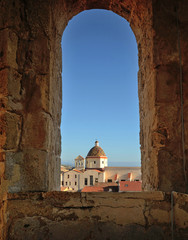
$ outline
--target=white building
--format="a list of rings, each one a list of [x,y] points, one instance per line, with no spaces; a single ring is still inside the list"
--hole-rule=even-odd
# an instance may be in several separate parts
[[[76,169],[72,169],[72,170],[67,171],[62,174],[62,186],[65,187],[66,187],[70,190],[75,191],[79,191],[81,188],[80,183],[81,185],[81,180],[82,174],[81,174],[82,172],[81,171]]]
[[[85,187],[86,186],[92,186],[99,182],[103,182],[105,181],[104,176],[104,172],[97,169],[89,169],[81,171],[82,170],[73,169],[72,170],[65,172],[62,175],[62,185],[63,187],[67,187],[70,191],[79,191]]]
[[[92,186],[98,183],[117,183],[121,181],[141,181],[141,167],[108,167],[108,159],[102,148],[99,146],[99,142],[97,140],[94,147],[90,149],[85,160],[80,154],[75,160],[75,168],[68,171],[61,171],[61,179],[62,187],[66,187],[70,191],[81,191],[84,187],[88,186]]]

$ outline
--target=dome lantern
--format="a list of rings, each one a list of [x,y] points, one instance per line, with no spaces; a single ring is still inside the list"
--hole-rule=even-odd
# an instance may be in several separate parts
[[[96,139],[95,144],[96,147],[99,146],[99,143]]]

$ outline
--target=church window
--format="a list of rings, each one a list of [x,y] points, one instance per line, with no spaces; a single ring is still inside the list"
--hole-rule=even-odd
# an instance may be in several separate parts
[[[64,181],[62,181],[62,187],[64,185]]]
[[[108,179],[108,182],[112,182],[112,179]]]
[[[96,161],[94,161],[94,164],[96,164]]]
[[[77,185],[77,182],[75,182],[75,185]]]
[[[88,185],[88,180],[89,179],[85,178],[85,185]]]
[[[92,187],[93,183],[93,177],[94,176],[90,175],[90,184]]]
[[[98,178],[95,178],[95,182],[98,182]]]
[[[69,178],[69,175],[66,177]]]
[[[77,175],[75,175],[75,178],[77,178]]]
[[[66,184],[67,186],[67,181]]]

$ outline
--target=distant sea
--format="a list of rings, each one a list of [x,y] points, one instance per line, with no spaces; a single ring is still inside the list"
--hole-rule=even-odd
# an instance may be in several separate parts
[[[142,164],[137,162],[139,161],[135,162],[137,161],[133,162],[134,161],[126,162],[127,161],[123,162],[110,162],[109,160],[108,165],[110,167],[140,167],[141,165]]]
[[[110,162],[109,160],[108,165],[110,167],[139,167],[141,166],[141,162],[139,165],[138,161],[136,162],[137,161],[133,162],[134,161],[126,162],[127,161],[123,162]],[[64,162],[64,161],[60,164],[65,165],[66,165],[74,167],[74,162]]]

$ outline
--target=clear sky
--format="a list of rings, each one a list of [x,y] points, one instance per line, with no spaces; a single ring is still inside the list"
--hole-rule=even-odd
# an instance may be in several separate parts
[[[62,163],[67,164],[74,164],[74,159],[79,155],[86,157],[88,152],[94,145],[96,138],[108,157],[109,165],[114,166],[140,166],[139,124],[138,83],[137,85],[138,57],[136,39],[127,21],[118,15],[110,11],[102,10],[89,10],[79,14],[70,20],[63,34],[62,41],[63,71],[62,70],[63,92],[63,101],[61,131],[62,139]]]

